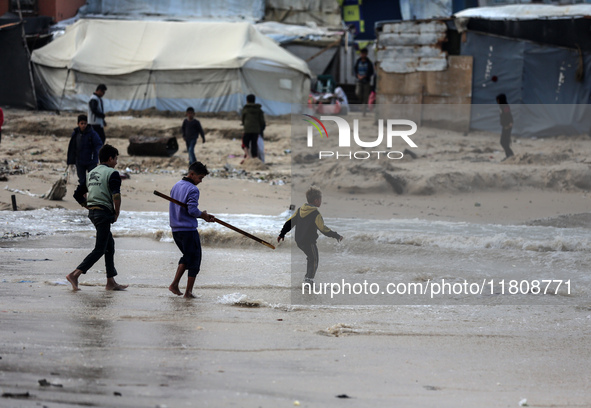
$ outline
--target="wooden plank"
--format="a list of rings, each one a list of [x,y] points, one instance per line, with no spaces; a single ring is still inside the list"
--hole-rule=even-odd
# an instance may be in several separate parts
[[[436,96],[455,96],[471,98],[472,92],[472,74],[473,56],[449,56],[448,61],[448,69],[444,71],[425,72],[425,91],[427,95]]]
[[[423,73],[419,72],[403,73],[387,73],[378,66],[378,73],[376,89],[377,95],[384,94],[413,95],[422,93],[423,85]]]

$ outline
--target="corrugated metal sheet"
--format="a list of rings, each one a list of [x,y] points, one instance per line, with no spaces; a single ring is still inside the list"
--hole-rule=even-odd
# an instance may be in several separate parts
[[[377,60],[382,70],[391,73],[407,73],[421,71],[441,71],[447,69],[447,53],[442,50],[442,45],[446,40],[447,27],[443,21],[436,20],[432,21],[408,21],[388,23],[384,24],[381,32],[378,36],[378,53]]]

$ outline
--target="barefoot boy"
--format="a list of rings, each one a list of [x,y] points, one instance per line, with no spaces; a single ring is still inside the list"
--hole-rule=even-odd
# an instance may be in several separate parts
[[[106,290],[124,290],[128,286],[118,284],[114,278],[117,274],[114,264],[115,243],[111,231],[111,224],[116,222],[120,214],[121,200],[120,190],[121,180],[118,172],[114,170],[118,161],[118,150],[112,146],[107,144],[102,147],[99,152],[100,164],[88,173],[85,183],[81,183],[77,188],[73,197],[83,206],[89,210],[88,216],[96,228],[96,237],[95,246],[93,250],[74,271],[67,275],[67,279],[71,284],[74,291],[79,290],[78,283],[79,276],[86,273],[104,254],[107,278]]]
[[[325,226],[323,219],[318,209],[321,205],[322,201],[322,192],[312,186],[306,193],[307,203],[300,207],[288,221],[284,225],[277,239],[278,242],[284,239],[285,234],[291,230],[294,226],[296,227],[295,238],[298,247],[304,252],[307,257],[307,272],[305,276],[304,282],[312,284],[317,270],[319,258],[316,242],[318,237],[317,230],[329,237],[334,238],[339,242],[344,238],[336,232]]]
[[[208,222],[213,222],[216,217],[198,209],[198,204],[200,193],[197,187],[208,173],[207,167],[200,162],[195,162],[190,165],[188,175],[173,186],[169,196],[188,205],[188,209],[170,202],[169,217],[174,241],[182,253],[174,279],[168,289],[173,293],[179,296],[183,294],[179,289],[179,283],[185,271],[188,270],[188,277],[184,298],[194,298],[192,291],[196,277],[200,270],[202,253],[199,235],[197,230],[198,224],[197,218],[201,218]]]

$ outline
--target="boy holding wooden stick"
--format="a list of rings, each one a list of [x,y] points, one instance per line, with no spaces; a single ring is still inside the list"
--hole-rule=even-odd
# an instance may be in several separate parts
[[[188,204],[186,208],[171,202],[169,206],[169,217],[173,238],[177,246],[182,251],[182,256],[179,261],[175,277],[168,289],[177,296],[183,295],[179,288],[179,283],[186,269],[188,273],[187,287],[184,294],[184,298],[195,298],[192,292],[196,277],[200,270],[202,253],[199,235],[197,230],[198,224],[197,218],[201,218],[208,222],[214,222],[216,217],[198,209],[198,204],[200,192],[197,187],[209,172],[204,164],[197,161],[190,165],[187,176],[175,184],[170,192],[170,196],[179,202]]]

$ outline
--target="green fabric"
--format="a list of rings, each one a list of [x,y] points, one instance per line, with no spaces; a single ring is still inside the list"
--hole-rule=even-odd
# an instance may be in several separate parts
[[[265,127],[264,115],[260,104],[247,103],[243,108],[242,113],[242,122],[244,126],[244,133],[256,134],[260,134]]]

